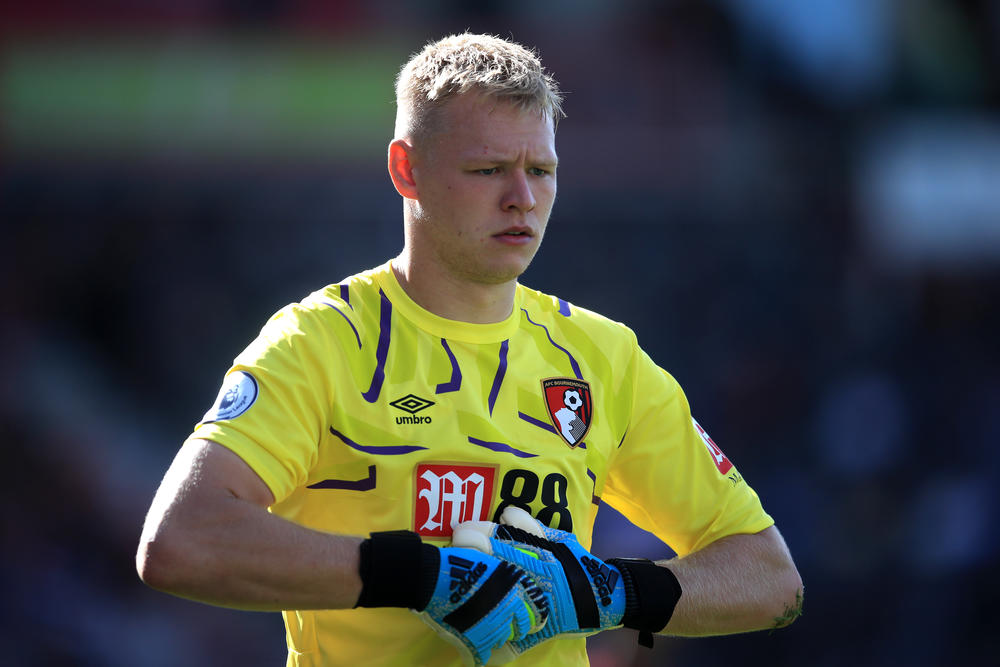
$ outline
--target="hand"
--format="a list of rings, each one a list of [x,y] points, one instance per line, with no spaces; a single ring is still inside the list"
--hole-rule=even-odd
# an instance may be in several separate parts
[[[510,643],[515,656],[545,640],[558,636],[583,636],[621,625],[625,610],[625,586],[620,571],[593,556],[580,545],[575,535],[544,526],[519,508],[509,507],[502,513],[500,525],[489,522],[468,522],[455,526],[451,545],[475,548],[524,568],[551,597],[552,607],[549,621],[541,631]]]
[[[497,651],[494,657],[506,661],[548,639],[556,637],[584,636],[622,625],[640,630],[640,643],[652,646],[651,634],[664,628],[680,596],[680,587],[671,571],[646,560],[632,559],[612,559],[606,562],[594,556],[580,545],[575,535],[545,526],[519,508],[509,507],[502,512],[500,525],[489,522],[467,522],[454,527],[452,546],[470,547],[499,557],[524,569],[551,598],[552,606],[548,623],[540,631],[510,642],[503,652]]]
[[[492,651],[511,641],[519,641],[546,625],[550,605],[547,596],[520,567],[476,550],[449,547],[439,548],[421,542],[415,534],[408,531],[396,531],[387,533],[375,533],[361,545],[361,575],[363,586],[357,607],[404,606],[413,610],[443,638],[458,648],[466,664],[481,666],[489,661]]]
[[[471,549],[455,548],[442,548],[436,584],[430,600],[419,615],[444,638],[469,654],[474,664],[483,665],[489,661],[492,650],[500,648],[509,641],[520,641],[541,629],[546,623],[550,607],[545,594],[522,569],[513,564]]]

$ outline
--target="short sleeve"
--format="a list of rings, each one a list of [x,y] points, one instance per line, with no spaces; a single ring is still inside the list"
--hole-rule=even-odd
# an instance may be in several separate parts
[[[681,388],[674,378],[655,364],[639,347],[633,356],[634,399],[629,426],[623,441],[610,465],[604,499],[638,526],[656,535],[681,556],[695,551],[722,537],[733,534],[758,532],[773,524],[773,519],[765,513],[757,495],[692,417],[688,402]]]
[[[276,313],[265,325],[256,339],[238,356],[226,374],[218,398],[189,437],[207,439],[225,446],[241,457],[265,481],[278,503],[299,486],[303,484],[318,455],[317,449],[327,418],[326,412],[332,401],[332,389],[322,370],[329,366],[331,353],[314,315],[301,305],[291,305]]]

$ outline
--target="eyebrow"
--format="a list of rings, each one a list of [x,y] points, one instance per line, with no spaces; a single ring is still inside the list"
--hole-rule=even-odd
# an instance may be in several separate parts
[[[463,156],[465,161],[472,162],[485,162],[503,164],[510,164],[516,161],[511,155],[491,152],[485,153],[469,153]],[[527,165],[554,167],[558,165],[558,157],[554,155],[550,156],[547,155],[537,159],[531,159],[530,155],[526,161]]]

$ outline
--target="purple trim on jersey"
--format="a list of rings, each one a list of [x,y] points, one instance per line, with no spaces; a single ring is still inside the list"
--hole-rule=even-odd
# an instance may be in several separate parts
[[[537,419],[522,412],[518,412],[519,418],[533,425],[543,429],[555,435],[559,435],[558,431],[550,424]],[[586,449],[586,445],[585,442],[581,442],[573,448]]]
[[[570,304],[566,301],[558,297],[559,309],[559,313],[567,317],[571,316]]]
[[[369,389],[361,395],[368,403],[373,403],[378,399],[385,377],[385,367],[391,336],[391,326],[392,304],[380,288],[381,303],[380,308],[380,330],[376,353],[376,366]]]
[[[537,419],[520,411],[518,415],[520,419],[554,434],[558,435],[558,433],[554,427],[550,424]]]
[[[342,316],[348,323],[351,327],[356,337],[359,349],[362,347],[359,334],[355,326],[347,316],[338,308],[334,305],[328,302],[323,301],[322,304],[329,306]]]
[[[522,308],[522,310],[530,323],[536,326],[542,327],[547,336],[549,341],[552,345],[566,354],[569,360],[574,373],[577,379],[582,380],[582,375],[578,364],[570,352],[566,349],[555,342],[552,338],[546,326],[535,322],[531,319],[526,309]]]
[[[488,406],[490,415],[492,416],[493,409],[502,383],[504,379],[507,367],[507,359],[509,340],[502,341],[499,352],[499,364],[488,399]]]
[[[345,301],[349,307],[353,310],[353,307],[350,302],[349,293],[349,286],[345,284],[339,285],[340,298]]]
[[[338,489],[343,490],[366,491],[376,488],[376,466],[371,464],[368,468],[368,477],[357,480],[333,479],[323,480],[314,484],[309,485],[305,488],[314,489]]]
[[[385,446],[381,445],[362,445],[355,442],[343,434],[336,430],[331,426],[329,429],[330,433],[342,440],[348,446],[355,450],[370,454],[387,455],[401,455],[410,453],[415,451],[428,449],[426,447],[414,445],[405,445],[399,446],[389,445]]]
[[[506,444],[497,442],[492,442],[480,440],[471,436],[467,436],[470,443],[489,449],[496,452],[509,453],[521,458],[530,458],[535,457],[538,455],[516,449]]]
[[[447,343],[446,339],[442,338],[441,343],[448,356],[452,366],[452,373],[450,381],[446,383],[441,383],[437,385],[435,393],[438,394],[456,391],[460,390],[462,379],[462,374],[456,359]]]
[[[596,476],[588,467],[587,471],[587,475],[591,478],[594,485],[594,491],[596,491]],[[596,494],[592,491],[592,504],[596,505],[600,505],[601,501],[600,497],[596,496]]]
[[[619,449],[622,445],[627,434],[627,429],[626,431],[623,435],[618,445],[618,447]]]

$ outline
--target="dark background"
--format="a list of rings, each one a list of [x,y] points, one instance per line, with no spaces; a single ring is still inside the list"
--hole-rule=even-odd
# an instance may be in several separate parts
[[[476,2],[322,2],[318,0],[99,0],[82,4],[67,0],[0,9],[0,435],[3,447],[0,662],[10,665],[281,665],[285,657],[280,617],[208,607],[147,590],[136,577],[132,560],[145,510],[176,448],[214,399],[223,371],[273,311],[321,286],[382,261],[401,249],[401,204],[385,173],[385,147],[392,134],[394,72],[424,42],[465,29],[500,34],[537,48],[566,91],[567,117],[559,127],[560,192],[544,246],[523,282],[632,325],[644,347],[685,386],[695,414],[758,492],[790,545],[807,587],[805,615],[786,631],[703,640],[660,639],[654,652],[635,648],[633,633],[609,632],[590,642],[594,665],[987,665],[997,656],[997,444],[1000,439],[1000,117],[1000,3],[983,0],[793,0]],[[602,509],[594,552],[662,556],[665,548]]]

